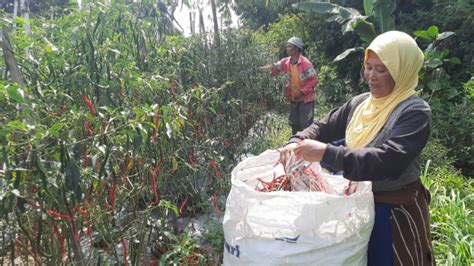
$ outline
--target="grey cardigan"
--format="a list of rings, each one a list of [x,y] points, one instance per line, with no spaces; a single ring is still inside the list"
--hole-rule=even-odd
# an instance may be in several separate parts
[[[431,124],[431,110],[427,103],[417,96],[411,96],[396,107],[375,139],[365,147],[358,149],[328,144],[322,162],[337,171],[342,171],[345,178],[356,181],[373,181],[373,192],[396,190],[419,179],[420,173],[420,153],[426,144],[430,134]],[[345,131],[355,109],[360,103],[368,97],[370,93],[365,93],[355,97],[341,107],[331,110],[328,115],[303,131],[298,133],[291,138],[289,142],[295,142],[304,139],[315,139],[327,143],[345,138]]]

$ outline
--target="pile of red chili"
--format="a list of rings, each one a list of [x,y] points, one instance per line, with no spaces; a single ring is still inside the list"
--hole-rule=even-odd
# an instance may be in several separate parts
[[[270,180],[262,178],[257,178],[257,184],[255,188],[256,190],[261,192],[282,191],[319,191],[331,194],[337,194],[336,190],[328,183],[326,177],[319,170],[318,163],[311,163],[300,160],[295,160],[294,158],[290,158],[283,167],[284,169],[284,173],[279,175],[276,173],[279,171],[274,171],[273,178]],[[349,195],[356,192],[358,186],[350,181],[343,191],[343,195]],[[281,167],[281,163],[277,162],[274,167]]]

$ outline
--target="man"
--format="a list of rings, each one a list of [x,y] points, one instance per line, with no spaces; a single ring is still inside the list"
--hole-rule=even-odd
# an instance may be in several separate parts
[[[310,61],[302,55],[303,47],[303,43],[301,39],[296,37],[292,37],[287,42],[286,50],[288,57],[282,59],[278,62],[264,67],[262,68],[271,68],[272,74],[277,75],[285,72],[287,80],[284,95],[287,101],[290,102],[290,106],[289,123],[292,128],[292,133],[295,134],[312,124],[313,120],[315,93],[315,88],[318,82],[315,69]]]

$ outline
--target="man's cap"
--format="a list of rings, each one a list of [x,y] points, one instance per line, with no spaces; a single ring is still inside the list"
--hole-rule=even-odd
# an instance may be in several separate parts
[[[301,49],[302,51],[303,49],[303,42],[300,38],[296,37],[291,37],[287,42],[287,43],[292,44]]]

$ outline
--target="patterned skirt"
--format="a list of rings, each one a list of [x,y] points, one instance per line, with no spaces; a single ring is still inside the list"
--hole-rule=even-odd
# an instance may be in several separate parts
[[[369,244],[369,265],[435,265],[435,260],[433,255],[431,234],[430,230],[428,205],[430,201],[430,193],[419,180],[415,182],[407,185],[400,190],[374,193],[376,214],[374,227]]]

